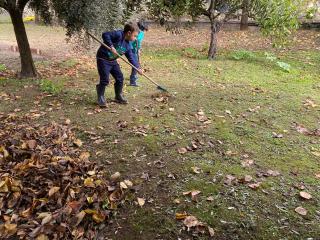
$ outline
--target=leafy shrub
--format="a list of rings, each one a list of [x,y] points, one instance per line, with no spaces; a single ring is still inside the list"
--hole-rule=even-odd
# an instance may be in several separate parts
[[[6,66],[4,64],[0,64],[0,71],[5,71],[6,70]]]
[[[231,56],[234,60],[249,60],[255,57],[255,54],[252,52],[245,50],[239,50],[234,52],[233,52]]]
[[[41,79],[43,80],[40,80],[40,87],[41,91],[43,91],[52,94],[57,94],[61,92],[63,88],[63,83],[61,81],[57,81],[53,82],[52,80],[45,79]]]
[[[287,63],[279,61],[276,62],[276,63],[282,70],[286,72],[290,72],[291,70],[291,65]]]
[[[271,62],[275,62],[278,67],[283,71],[286,72],[290,72],[291,70],[291,65],[287,63],[281,61],[277,61],[278,58],[274,55],[271,53],[265,52],[265,56],[267,60]]]

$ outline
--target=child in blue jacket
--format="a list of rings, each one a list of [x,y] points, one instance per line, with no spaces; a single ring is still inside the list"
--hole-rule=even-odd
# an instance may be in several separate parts
[[[99,48],[96,56],[97,58],[97,66],[100,78],[100,83],[96,85],[96,89],[98,97],[98,103],[100,107],[106,107],[106,101],[104,96],[106,87],[109,83],[109,76],[110,74],[114,77],[115,81],[114,87],[115,93],[115,99],[117,103],[123,104],[127,104],[127,100],[123,96],[123,89],[124,79],[123,74],[117,61],[117,53],[122,56],[124,53],[128,61],[139,69],[138,73],[141,74],[140,66],[132,51],[132,47],[130,43],[135,40],[138,34],[138,29],[135,25],[131,24],[127,24],[124,26],[124,30],[119,30],[110,32],[106,32],[101,35],[105,44],[111,48],[111,52],[103,46]]]
[[[140,56],[142,44],[143,38],[144,40],[145,31],[148,31],[148,24],[143,21],[139,21],[137,24],[139,28],[139,33],[137,36],[136,40],[132,42],[132,49],[134,56],[136,60],[140,65]],[[138,78],[137,72],[133,67],[132,70],[130,78],[130,86],[134,86],[136,87],[138,86],[137,82]]]

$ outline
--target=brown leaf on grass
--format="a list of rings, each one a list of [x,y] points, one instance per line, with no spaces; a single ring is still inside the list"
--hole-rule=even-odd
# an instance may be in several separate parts
[[[258,183],[249,184],[248,187],[254,190],[256,190],[260,187],[261,183],[262,182],[256,182]]]
[[[179,148],[178,151],[178,153],[183,154],[187,153],[189,151],[185,148]]]
[[[232,185],[235,181],[236,179],[237,178],[231,175],[226,175],[224,182],[226,185]]]
[[[198,167],[191,167],[191,168],[193,172],[193,173],[198,174],[202,173],[201,172],[201,169]]]
[[[316,105],[314,101],[310,99],[306,99],[303,104],[305,107],[309,107],[314,108],[318,106],[317,103]]]
[[[247,159],[243,161],[242,160],[241,165],[244,167],[249,167],[253,165],[254,164],[254,160],[248,159]]]
[[[184,219],[183,224],[188,228],[190,228],[195,227],[201,225],[202,225],[204,224],[199,221],[198,220],[196,217],[192,216],[188,216]]]
[[[175,216],[177,220],[182,220],[187,219],[185,218],[189,215],[186,213],[176,213]]]
[[[271,170],[267,170],[266,175],[266,176],[270,176],[275,177],[280,175],[280,172],[278,171]]]
[[[305,199],[306,200],[310,200],[312,197],[312,195],[306,192],[302,191],[299,193],[299,194],[301,198]]]
[[[294,126],[298,132],[308,136],[315,136],[319,137],[320,135],[320,129],[318,129],[310,130],[301,125],[297,124],[294,125],[296,126]]]
[[[214,201],[214,197],[213,196],[209,196],[209,198],[208,196],[206,200],[212,202],[210,201]]]
[[[208,230],[210,237],[214,237],[215,233],[214,229],[210,227],[208,227]]]
[[[296,212],[301,215],[304,216],[308,215],[307,214],[307,210],[304,208],[300,206],[301,207],[297,207],[295,210],[295,212]]]
[[[309,135],[310,133],[310,131],[308,129],[301,125],[297,124],[295,127],[298,132],[304,134]]]
[[[239,180],[240,183],[248,183],[252,181],[253,179],[253,177],[249,175],[246,175],[240,179]]]
[[[320,179],[320,173],[316,173],[315,176],[315,178]]]
[[[192,200],[195,201],[196,201],[197,194],[198,195],[202,192],[198,190],[193,190],[191,191],[183,192],[183,195],[187,196],[185,195],[190,195]]]
[[[138,205],[141,207],[145,205],[145,199],[141,198],[137,198]]]

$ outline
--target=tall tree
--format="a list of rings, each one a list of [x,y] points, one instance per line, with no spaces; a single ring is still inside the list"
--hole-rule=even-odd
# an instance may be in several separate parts
[[[223,24],[231,19],[237,12],[243,8],[243,0],[170,0],[149,0],[149,8],[152,15],[156,18],[163,22],[167,20],[172,19],[177,12],[177,8],[179,9],[178,13],[181,15],[188,15],[194,18],[198,16],[205,16],[209,18],[211,25],[210,44],[208,54],[208,59],[214,59],[217,52],[217,44],[218,34]],[[250,7],[248,10],[252,16],[260,25],[263,32],[264,33],[272,37],[278,45],[284,42],[290,33],[292,29],[296,29],[298,26],[299,5],[305,0],[250,0]]]
[[[27,5],[40,15],[44,22],[45,23],[50,23],[54,14],[59,19],[67,30],[67,35],[70,36],[82,33],[89,30],[96,33],[104,30],[113,28],[119,25],[125,18],[128,13],[141,3],[141,0],[66,0],[0,0],[0,8],[6,10],[10,15],[20,53],[21,63],[21,68],[20,77],[35,77],[37,74],[32,56],[30,47],[24,23],[23,22],[23,11]]]

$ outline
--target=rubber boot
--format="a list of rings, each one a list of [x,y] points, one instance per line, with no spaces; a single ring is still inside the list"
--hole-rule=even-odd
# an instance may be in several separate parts
[[[107,87],[99,84],[97,85],[96,86],[97,96],[97,100],[98,104],[101,108],[105,108],[106,106],[106,101],[104,96],[105,92],[105,88]]]
[[[123,97],[122,88],[123,90],[123,85],[121,84],[116,84],[114,85],[115,91],[115,99],[117,103],[122,104],[126,104],[129,102]]]

